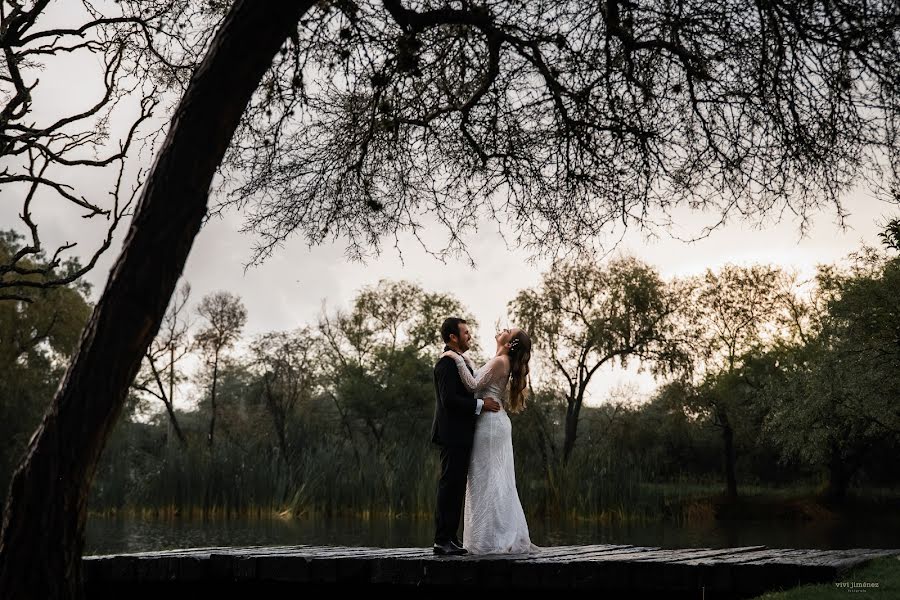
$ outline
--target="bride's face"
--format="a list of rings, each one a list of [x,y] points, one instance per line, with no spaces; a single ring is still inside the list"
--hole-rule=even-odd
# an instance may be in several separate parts
[[[509,329],[507,328],[500,331],[496,334],[495,339],[497,342],[498,346],[504,346],[511,341],[519,330],[517,329]]]

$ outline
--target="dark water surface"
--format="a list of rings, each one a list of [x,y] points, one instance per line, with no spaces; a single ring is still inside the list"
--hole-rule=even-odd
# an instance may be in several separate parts
[[[204,521],[198,520],[149,520],[129,518],[89,517],[87,525],[86,554],[124,553],[151,550],[211,546],[288,545],[328,545],[394,547],[424,547],[430,545],[433,525],[428,521],[401,519],[334,519],[322,520],[240,519]],[[569,521],[529,521],[532,541],[541,546],[579,544],[625,544],[671,548],[706,547],[731,547],[761,545],[778,548],[808,548],[831,549],[856,548],[900,548],[900,518],[863,520],[793,521],[760,521],[714,522],[690,525],[680,525],[668,522],[645,524],[604,524]]]

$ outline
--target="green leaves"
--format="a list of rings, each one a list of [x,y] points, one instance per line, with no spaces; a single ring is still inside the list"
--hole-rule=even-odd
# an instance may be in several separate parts
[[[0,301],[0,489],[6,489],[8,479],[26,444],[58,385],[66,359],[74,351],[92,307],[88,302],[85,285],[73,283],[65,286],[46,288],[12,289],[16,294],[20,291],[29,301]],[[0,263],[16,252],[19,237],[11,232],[0,232]],[[46,275],[36,274],[28,277],[55,277],[55,271]]]

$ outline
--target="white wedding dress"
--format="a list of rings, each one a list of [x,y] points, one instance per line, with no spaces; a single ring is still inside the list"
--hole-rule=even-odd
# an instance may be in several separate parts
[[[477,419],[467,479],[465,502],[463,545],[471,554],[516,553],[536,552],[540,549],[531,543],[527,524],[516,487],[510,418],[504,409],[497,412],[482,411]],[[479,398],[493,398],[505,406],[509,373],[508,357],[495,357],[472,374],[460,355],[453,354],[464,385]]]

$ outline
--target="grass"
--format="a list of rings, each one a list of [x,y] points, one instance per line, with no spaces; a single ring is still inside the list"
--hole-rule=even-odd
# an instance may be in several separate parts
[[[900,598],[900,557],[889,557],[875,560],[864,566],[847,573],[831,584],[806,585],[782,591],[770,592],[756,598],[756,600],[847,600],[848,596],[865,599],[878,598]]]
[[[558,519],[605,524],[671,521],[686,526],[722,521],[834,521],[846,518],[894,517],[900,504],[900,492],[896,490],[872,489],[856,490],[844,506],[832,506],[821,500],[811,486],[780,488],[759,486],[742,488],[742,494],[736,501],[727,501],[716,484],[677,482],[673,483],[642,483],[613,490],[591,489],[580,497],[578,485],[567,486],[564,502],[555,504],[531,490],[519,489],[528,519]],[[131,497],[121,495],[118,502],[95,502],[89,508],[93,515],[160,519],[193,518],[326,518],[330,517],[432,519],[433,515],[433,474],[423,465],[415,483],[408,485],[404,494],[394,498],[385,498],[377,482],[360,480],[347,470],[332,472],[324,482],[306,476],[304,490],[281,502],[263,483],[256,486],[237,486],[226,493],[216,493],[214,502],[204,510],[200,485],[176,484],[186,473],[162,471],[159,484]],[[179,494],[168,487],[181,488]]]

